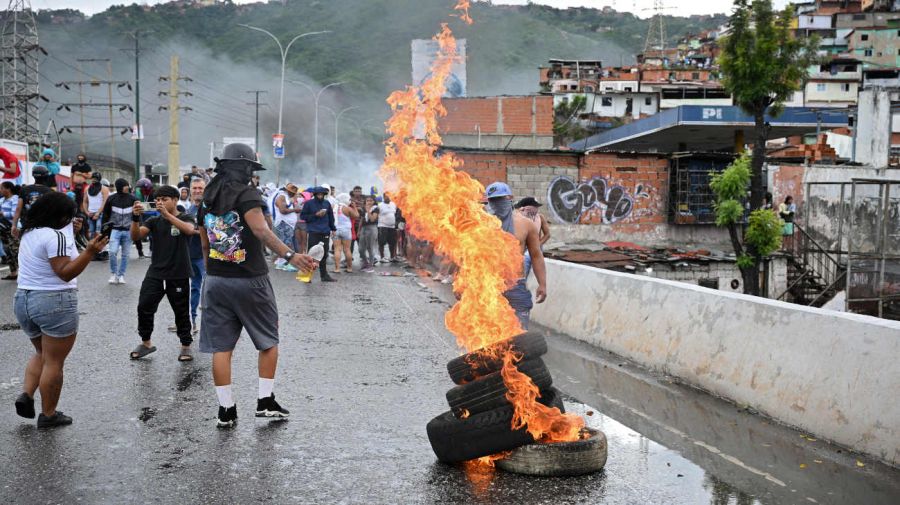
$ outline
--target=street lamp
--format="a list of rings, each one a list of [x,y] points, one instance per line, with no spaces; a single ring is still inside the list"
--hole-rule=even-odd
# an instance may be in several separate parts
[[[319,100],[323,92],[327,89],[334,86],[339,86],[345,84],[345,81],[331,83],[323,87],[316,92],[313,87],[306,83],[301,81],[293,81],[292,79],[291,83],[298,84],[304,86],[313,94],[314,98],[315,117],[314,124],[314,166],[316,177],[318,176],[318,118]]]
[[[334,168],[337,169],[338,163],[339,137],[339,122],[342,115],[346,112],[360,108],[356,106],[349,107],[344,109],[337,113],[329,107],[324,106],[322,107],[332,113],[335,118],[335,138],[334,161]]]
[[[303,37],[320,34],[331,33],[331,31],[320,31],[303,33],[292,38],[288,44],[284,47],[275,35],[265,29],[245,24],[239,24],[239,26],[265,33],[275,41],[279,48],[281,56],[281,71],[278,118],[278,134],[282,135],[282,120],[285,71],[287,54],[294,42]],[[275,158],[276,164],[275,179],[276,185],[280,184],[280,158]]]

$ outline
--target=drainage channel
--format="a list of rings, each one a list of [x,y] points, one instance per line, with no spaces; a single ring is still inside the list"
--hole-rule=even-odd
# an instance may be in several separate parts
[[[568,396],[566,406],[568,411],[582,413],[590,426],[605,431],[609,442],[609,459],[601,478],[587,481],[572,498],[573,502],[668,504],[849,504],[884,505],[900,503],[900,471],[779,424],[731,403],[651,373],[617,356],[542,328],[531,328],[546,333],[550,349],[544,359],[555,375],[554,385]]]

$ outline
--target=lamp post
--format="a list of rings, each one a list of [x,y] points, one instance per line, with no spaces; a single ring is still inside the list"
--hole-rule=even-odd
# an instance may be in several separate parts
[[[279,39],[273,34],[265,29],[245,24],[238,24],[240,26],[267,34],[275,41],[279,48],[281,56],[281,74],[279,100],[278,123],[278,134],[282,135],[282,122],[283,100],[286,60],[288,52],[293,44],[299,39],[308,36],[320,34],[331,33],[331,31],[320,31],[303,33],[292,38],[286,46],[283,46]],[[275,182],[277,186],[280,184],[280,158],[276,158]]]
[[[342,115],[346,112],[360,108],[356,106],[352,106],[344,109],[336,113],[335,111],[328,107],[323,106],[323,108],[331,112],[335,119],[335,137],[334,160],[334,168],[336,169],[338,165],[339,136],[339,122]]]
[[[328,84],[320,89],[317,93],[313,87],[306,83],[301,81],[290,81],[290,82],[304,86],[314,95],[314,107],[315,111],[314,118],[314,166],[315,176],[318,177],[318,120],[319,100],[323,92],[330,87],[343,85],[346,81],[335,82]]]

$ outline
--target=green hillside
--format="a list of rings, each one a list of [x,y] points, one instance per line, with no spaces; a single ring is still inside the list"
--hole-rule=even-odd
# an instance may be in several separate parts
[[[288,59],[288,76],[320,83],[347,81],[329,100],[334,109],[351,105],[361,107],[348,116],[361,123],[366,134],[355,142],[361,150],[376,150],[381,138],[379,123],[387,116],[386,95],[411,81],[410,39],[431,37],[448,20],[458,37],[467,38],[469,95],[530,93],[538,90],[537,67],[550,58],[599,58],[611,64],[633,61],[633,54],[641,48],[648,23],[631,15],[590,9],[560,10],[537,6],[495,6],[485,2],[474,3],[471,13],[476,22],[471,27],[450,16],[455,0],[290,0],[284,3],[276,2],[237,5],[226,2],[204,8],[174,3],[151,6],[116,6],[86,19],[76,11],[42,11],[38,17],[42,45],[51,55],[41,66],[45,80],[58,81],[76,79],[75,60],[79,58],[112,58],[115,78],[133,80],[132,55],[120,50],[133,44],[126,33],[138,29],[149,32],[142,37],[142,118],[148,132],[147,149],[164,153],[167,127],[166,112],[158,109],[166,103],[156,77],[168,73],[168,58],[175,53],[182,57],[182,72],[196,80],[188,85],[194,96],[184,101],[192,107],[182,126],[182,151],[189,156],[203,156],[211,140],[223,136],[252,134],[252,111],[246,106],[248,89],[264,89],[269,106],[261,110],[261,135],[264,139],[273,132],[280,60],[275,43],[264,34],[239,27],[240,23],[258,26],[276,33],[282,41],[302,32],[328,30],[334,33],[301,39],[293,46]],[[285,131],[308,131],[310,127],[308,92],[293,84],[285,89]],[[684,18],[669,20],[669,34],[683,29],[708,28],[720,24],[722,19]],[[70,93],[41,85],[54,102],[75,101]],[[303,135],[299,150],[307,154],[311,141]],[[62,119],[54,116],[55,107],[46,108],[43,119]],[[102,145],[102,135],[90,141]],[[92,76],[104,75],[95,67]],[[90,99],[103,100],[102,92]],[[597,29],[611,24],[612,30]]]

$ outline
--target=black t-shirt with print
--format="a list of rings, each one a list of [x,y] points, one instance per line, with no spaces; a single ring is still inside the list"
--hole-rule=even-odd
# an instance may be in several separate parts
[[[153,253],[151,257],[151,265],[146,273],[147,277],[159,279],[183,279],[192,277],[189,249],[190,236],[184,234],[163,217],[155,216],[146,220],[142,226],[150,229],[150,237],[153,244]],[[177,219],[194,224],[194,219],[186,214],[179,214]]]
[[[209,255],[207,261],[207,273],[214,276],[247,278],[267,275],[268,269],[262,243],[252,232],[245,219],[245,214],[255,208],[265,208],[265,203],[255,189],[248,186],[246,191],[242,192],[234,209],[220,216],[212,214],[205,204],[201,205],[198,218],[206,233],[209,241]]]

